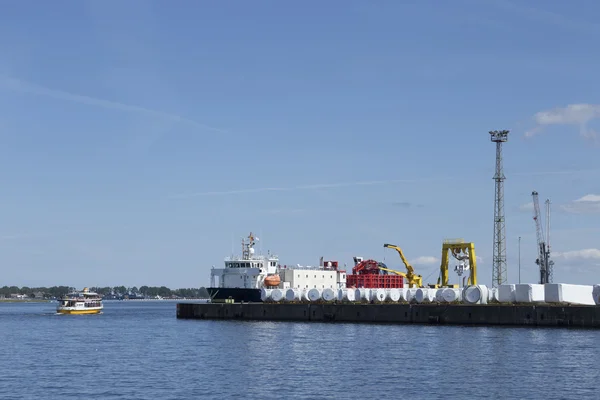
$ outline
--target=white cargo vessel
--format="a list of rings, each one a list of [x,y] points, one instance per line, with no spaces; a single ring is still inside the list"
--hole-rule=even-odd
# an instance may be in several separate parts
[[[336,290],[346,286],[346,272],[338,269],[337,261],[322,262],[322,257],[319,267],[302,266],[298,265],[294,266],[280,265],[278,256],[269,253],[266,255],[256,254],[255,245],[258,240],[251,232],[248,237],[242,240],[242,256],[232,256],[225,259],[223,268],[211,268],[211,285],[207,289],[213,301],[224,301],[228,299],[238,302],[261,302],[261,289],[279,289],[286,290],[291,288],[306,291],[313,288],[322,290],[327,288]]]

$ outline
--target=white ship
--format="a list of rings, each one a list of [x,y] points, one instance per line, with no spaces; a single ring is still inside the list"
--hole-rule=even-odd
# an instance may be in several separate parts
[[[69,293],[61,297],[59,300],[57,308],[57,313],[64,314],[97,314],[102,312],[103,308],[102,297],[98,294],[91,291],[87,287],[82,290]]]
[[[303,267],[299,265],[293,266],[280,265],[278,256],[269,253],[266,255],[256,254],[254,246],[258,240],[251,232],[247,239],[242,239],[242,255],[229,257],[224,260],[224,268],[211,268],[211,285],[207,289],[213,301],[224,301],[228,299],[238,302],[261,302],[261,289],[291,289],[306,290],[314,288],[319,289],[338,289],[346,286],[346,272],[338,269],[338,263],[334,261],[330,262],[323,262],[322,257],[319,267]]]

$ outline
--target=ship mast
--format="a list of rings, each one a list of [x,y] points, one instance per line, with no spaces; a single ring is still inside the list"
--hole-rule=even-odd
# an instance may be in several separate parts
[[[248,237],[248,240],[242,239],[242,255],[243,259],[247,260],[250,259],[252,251],[250,250],[254,248],[255,242],[255,238],[252,232],[251,231]]]

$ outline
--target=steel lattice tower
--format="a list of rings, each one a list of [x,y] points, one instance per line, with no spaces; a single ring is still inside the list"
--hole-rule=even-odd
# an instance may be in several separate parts
[[[496,287],[507,282],[506,247],[506,232],[504,212],[504,183],[505,177],[503,171],[502,143],[508,141],[508,130],[490,131],[491,141],[496,143],[496,165],[494,178],[495,182],[494,222],[493,257],[492,287]]]

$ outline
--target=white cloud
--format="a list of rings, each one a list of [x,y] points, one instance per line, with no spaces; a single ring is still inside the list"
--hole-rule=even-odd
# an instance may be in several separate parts
[[[545,126],[560,125],[573,125],[578,127],[580,135],[587,139],[594,139],[598,136],[596,132],[588,127],[588,123],[593,120],[600,117],[600,105],[596,104],[571,104],[564,107],[559,107],[549,110],[538,112],[533,116],[536,126],[525,133],[525,137],[531,137],[542,132]]]
[[[577,250],[563,252],[555,252],[551,255],[555,258],[560,259],[567,261],[581,261],[600,260],[600,249],[592,248],[587,249]]]
[[[530,203],[523,204],[519,206],[519,209],[522,211],[533,211],[534,207],[533,202],[528,202]]]
[[[600,202],[600,195],[588,194],[575,201],[577,202]]]
[[[561,205],[561,209],[567,212],[572,213],[600,213],[600,195],[593,194],[589,194],[584,196],[565,205]]]
[[[431,265],[436,264],[440,262],[440,259],[432,256],[420,256],[411,261],[411,264],[422,265]]]

